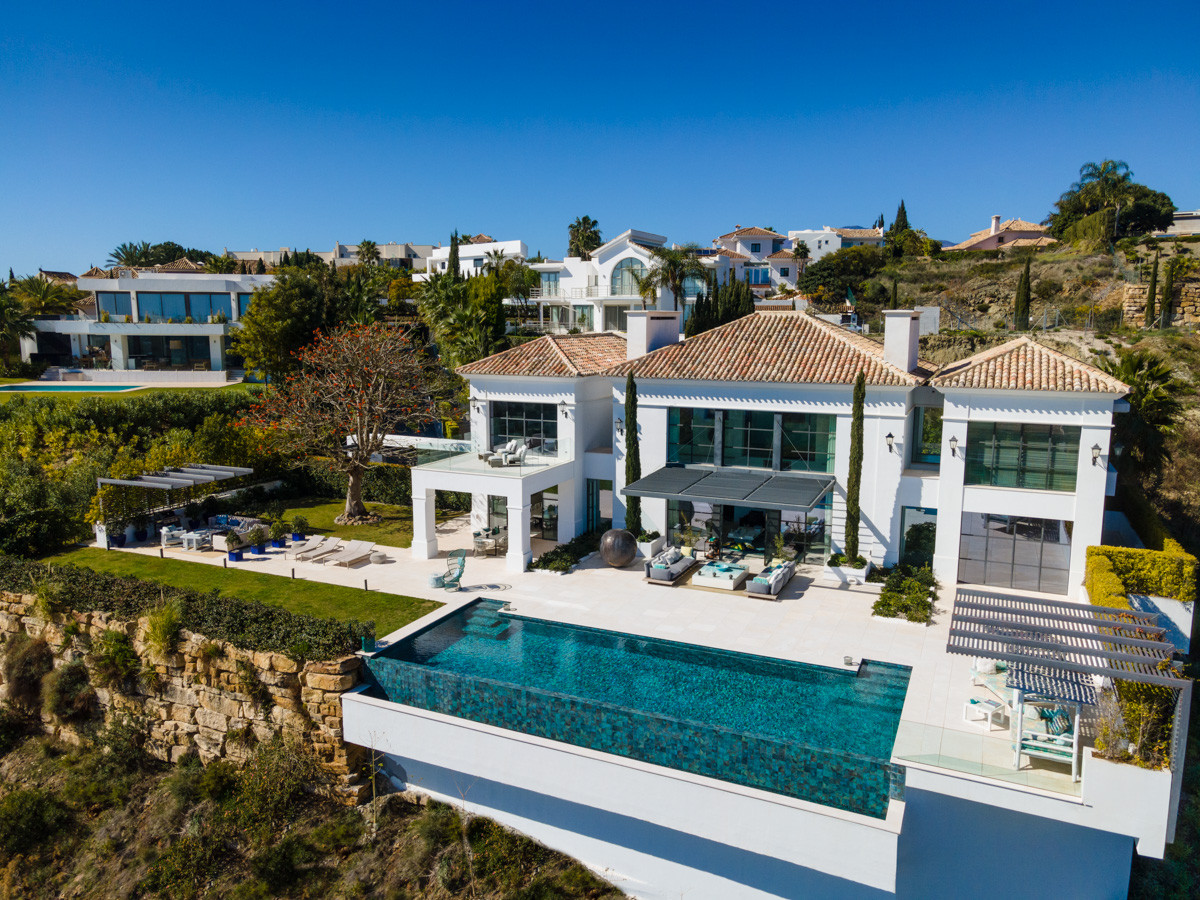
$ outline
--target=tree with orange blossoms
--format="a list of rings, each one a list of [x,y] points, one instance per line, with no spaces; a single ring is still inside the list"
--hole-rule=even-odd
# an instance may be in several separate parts
[[[368,515],[362,499],[363,476],[375,457],[383,452],[386,435],[417,432],[432,423],[457,415],[453,377],[437,365],[410,330],[376,323],[345,327],[331,333],[317,333],[313,342],[295,353],[300,369],[262,396],[242,424],[261,429],[281,454],[315,465],[324,465],[347,474],[348,483],[344,513],[337,521]]]

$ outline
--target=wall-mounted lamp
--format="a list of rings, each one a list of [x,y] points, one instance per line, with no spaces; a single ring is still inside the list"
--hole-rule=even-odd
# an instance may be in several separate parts
[[[894,452],[894,435],[890,432],[885,436],[885,440],[888,448],[889,453]]]
[[[559,410],[563,418],[568,418],[568,405],[564,399],[558,405]]]
[[[959,442],[957,436],[952,436],[949,440],[949,444],[951,451],[951,455],[956,456],[957,447]]]
[[[624,420],[619,417],[615,421],[615,428],[618,435],[623,437],[625,432],[624,424]]]
[[[477,399],[472,402],[472,409],[474,413],[482,415],[484,409],[484,405],[483,401]]]
[[[1093,445],[1091,449],[1092,453],[1092,465],[1094,466],[1098,465],[1098,461],[1101,454],[1101,448],[1098,443]]]

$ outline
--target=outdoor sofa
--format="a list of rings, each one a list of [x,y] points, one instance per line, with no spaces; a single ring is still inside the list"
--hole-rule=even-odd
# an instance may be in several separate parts
[[[785,561],[774,565],[765,569],[755,577],[747,581],[747,594],[758,595],[777,600],[783,589],[794,575],[796,567],[794,561]]]
[[[646,580],[653,583],[672,584],[690,569],[698,560],[693,557],[683,555],[680,549],[676,547],[668,547],[655,556],[647,560],[644,565]]]

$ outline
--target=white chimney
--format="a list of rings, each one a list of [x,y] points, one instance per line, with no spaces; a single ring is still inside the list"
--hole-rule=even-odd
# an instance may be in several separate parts
[[[920,313],[914,310],[884,310],[883,314],[884,318],[884,354],[886,361],[907,372],[913,372],[917,367],[919,355]]]
[[[995,235],[1000,231],[1000,215],[992,215],[990,234]]]
[[[627,316],[627,359],[631,360],[661,348],[678,342],[680,337],[680,322],[681,312],[673,310],[631,310]]]

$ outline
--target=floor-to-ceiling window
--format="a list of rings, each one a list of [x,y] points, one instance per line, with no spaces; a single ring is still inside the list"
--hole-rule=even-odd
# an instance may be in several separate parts
[[[715,413],[712,409],[670,408],[668,412],[668,462],[684,464],[712,464],[714,460]]]
[[[582,304],[572,306],[574,317],[574,327],[584,332],[590,332],[595,330],[594,326],[595,312],[594,307],[589,304]]]
[[[914,411],[913,433],[911,462],[919,465],[923,464],[930,465],[940,463],[940,455],[943,426],[943,409],[931,407],[917,407]]]
[[[961,528],[958,581],[1059,594],[1067,593],[1070,564],[1072,523],[1059,520],[977,513],[963,513]]]
[[[606,305],[604,308],[604,330],[623,332],[627,331],[627,320],[630,307],[627,305]]]
[[[535,493],[531,497],[531,517],[530,526],[531,536],[550,541],[558,541],[558,524],[559,490],[557,486]]]
[[[743,466],[755,468],[773,468],[774,427],[775,413],[745,410],[733,410],[724,412],[722,466]]]
[[[586,485],[587,493],[587,530],[591,532],[608,530],[612,527],[613,513],[613,480],[587,479]]]
[[[641,296],[637,280],[647,276],[647,267],[639,259],[627,258],[618,262],[613,269],[610,282],[611,286],[610,295],[615,296]]]
[[[812,510],[785,510],[782,514],[782,532],[785,545],[799,563],[822,564],[830,554],[830,533],[829,524],[832,512],[832,494],[826,494]]]
[[[491,440],[493,447],[498,447],[514,439],[525,442],[527,446],[544,455],[557,456],[557,409],[553,404],[501,401],[491,401],[490,409]]]
[[[932,566],[933,557],[936,540],[936,530],[937,510],[932,508],[901,507],[901,542],[899,556],[900,563],[917,567]]]
[[[107,315],[113,321],[123,321],[125,317],[132,315],[132,307],[131,296],[129,292],[97,292],[97,307],[101,320]]]
[[[835,452],[836,416],[816,413],[786,413],[781,415],[780,470],[797,470],[830,473],[834,470]]]
[[[965,482],[969,485],[984,485],[1058,491],[1074,491],[1076,482],[1080,429],[1076,426],[1041,425],[983,422],[973,422],[968,425]]]

